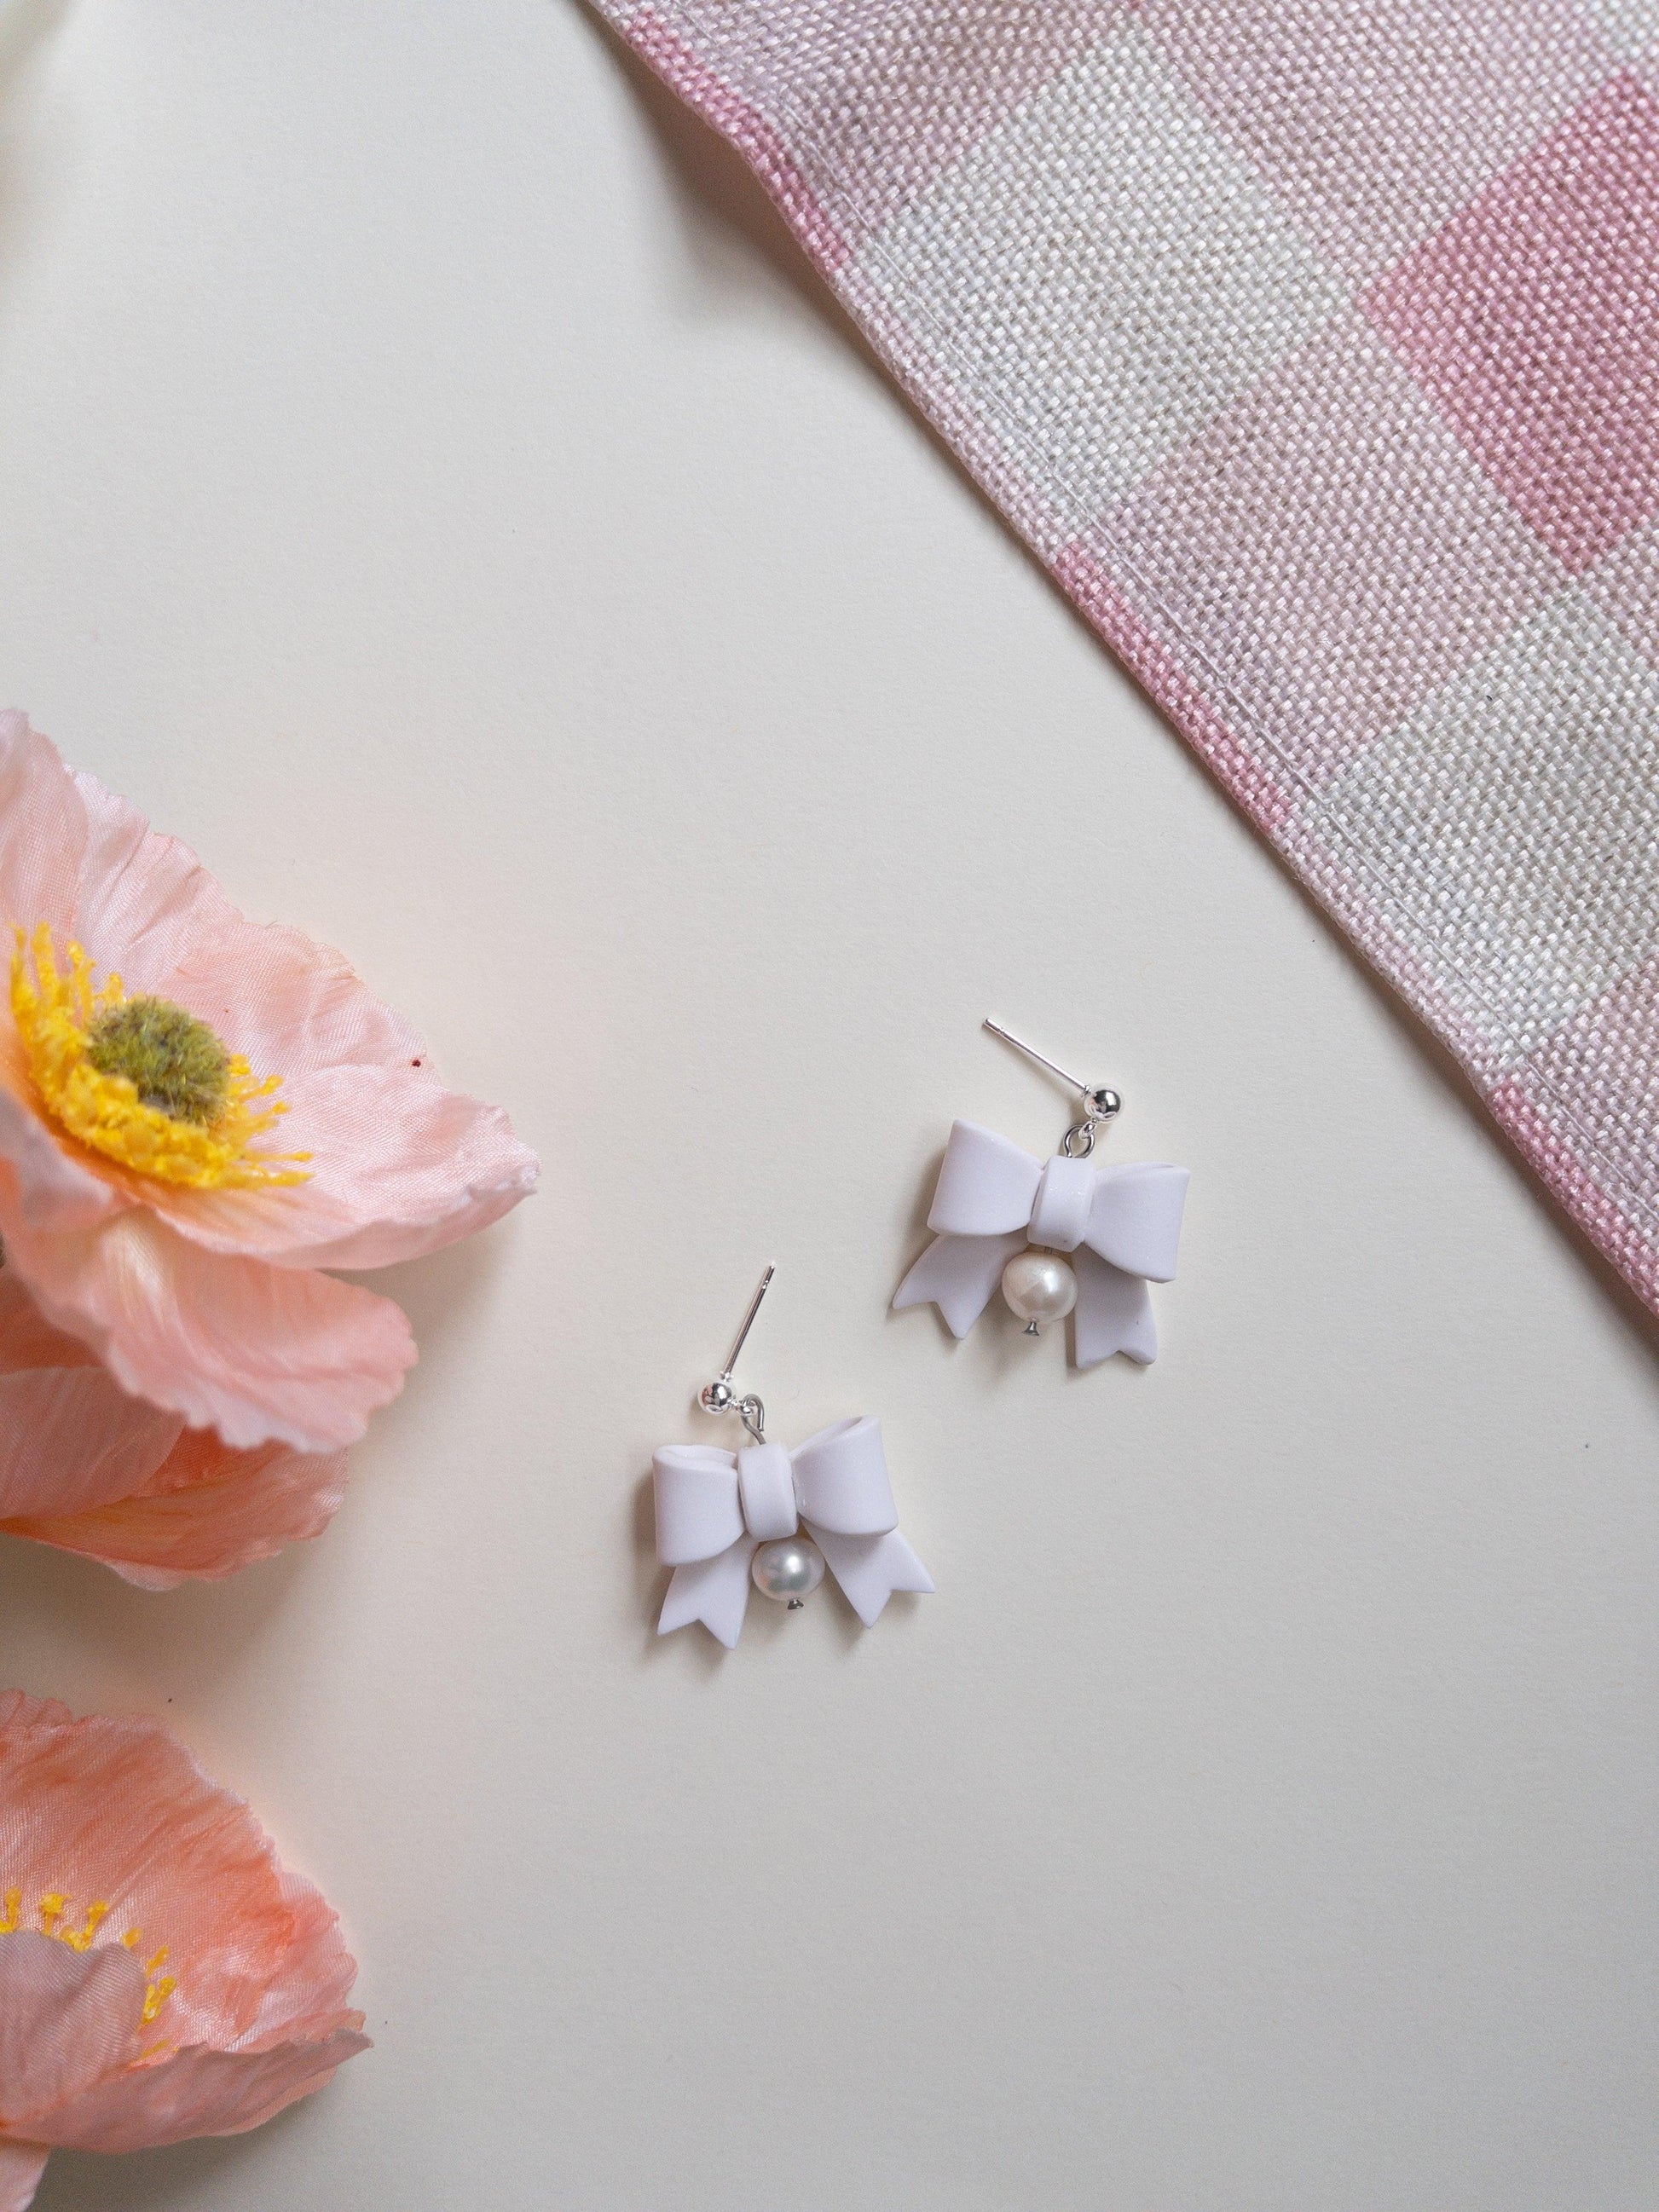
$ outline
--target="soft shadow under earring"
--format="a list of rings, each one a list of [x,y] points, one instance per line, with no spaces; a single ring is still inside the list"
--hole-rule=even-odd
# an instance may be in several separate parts
[[[754,1394],[738,1394],[733,1378],[737,1362],[775,1270],[768,1266],[720,1376],[700,1391],[697,1402],[707,1413],[739,1418],[748,1442],[733,1452],[703,1445],[673,1445],[657,1450],[653,1466],[658,1557],[674,1571],[659,1621],[659,1635],[699,1620],[729,1650],[738,1641],[751,1583],[769,1598],[796,1611],[822,1583],[826,1566],[866,1627],[874,1625],[893,1591],[932,1592],[936,1586],[900,1534],[878,1421],[869,1415],[845,1419],[816,1434],[792,1452],[766,1438],[764,1406]]]

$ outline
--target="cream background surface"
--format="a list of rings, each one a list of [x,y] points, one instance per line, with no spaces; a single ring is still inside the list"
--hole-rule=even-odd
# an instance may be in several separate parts
[[[356,1457],[349,1504],[322,1541],[229,1583],[149,1597],[87,1564],[0,1543],[0,1676],[78,1705],[161,1713],[261,1814],[346,1917],[378,2050],[262,2135],[118,2161],[54,2160],[42,2212],[1645,2212],[1657,2203],[1655,1333],[1541,1201],[1395,1007],[1356,965],[851,343],[739,170],[568,0],[9,0],[0,42],[0,695],[204,854],[243,905],[331,939],[424,1029],[452,1081],[506,1103],[546,1163],[542,1194],[478,1243],[396,1274],[425,1357]],[[1182,1279],[1158,1295],[1164,1358],[1079,1376],[992,1318],[957,1350],[927,1311],[887,1317],[953,1114],[1047,1150],[1068,1102],[976,1026],[991,1012],[1127,1096],[1109,1158],[1174,1158],[1194,1170]],[[657,1644],[643,1480],[654,1443],[720,1437],[690,1407],[768,1258],[780,1272],[744,1372],[789,1441],[848,1412],[882,1416],[905,1527],[940,1584],[862,1635],[833,1595],[787,1619],[757,1601],[733,1656],[694,1630]]]

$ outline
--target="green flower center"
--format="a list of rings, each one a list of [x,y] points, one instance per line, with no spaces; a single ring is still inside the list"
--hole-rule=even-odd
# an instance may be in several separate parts
[[[86,1058],[99,1073],[130,1079],[142,1103],[174,1120],[206,1127],[218,1121],[229,1102],[231,1057],[211,1028],[185,1010],[155,996],[128,999],[100,1012],[87,1032]]]

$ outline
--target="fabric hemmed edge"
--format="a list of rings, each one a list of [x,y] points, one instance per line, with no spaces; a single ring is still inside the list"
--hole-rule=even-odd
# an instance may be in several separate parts
[[[1501,1131],[1555,1200],[1582,1229],[1597,1249],[1645,1307],[1659,1311],[1659,1253],[1636,1231],[1628,1215],[1601,1187],[1541,1111],[1519,1072],[1482,1095],[1484,1103]]]
[[[608,17],[624,40],[692,110],[742,154],[817,269],[829,281],[848,258],[851,249],[816,198],[778,131],[689,46],[656,8],[647,6],[625,17]]]

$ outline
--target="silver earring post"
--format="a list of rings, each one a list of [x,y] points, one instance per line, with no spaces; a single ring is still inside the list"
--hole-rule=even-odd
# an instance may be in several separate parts
[[[1108,1086],[1089,1085],[1068,1073],[1052,1060],[991,1018],[986,1018],[982,1026],[1045,1067],[1078,1091],[1083,1103],[1084,1119],[1066,1135],[1062,1147],[1065,1158],[1087,1158],[1092,1151],[1097,1127],[1121,1112],[1121,1095]]]
[[[719,1377],[699,1391],[698,1402],[703,1411],[716,1416],[733,1412],[738,1414],[746,1431],[756,1443],[764,1443],[764,1408],[761,1399],[752,1395],[738,1396],[732,1382],[735,1367],[775,1273],[775,1265],[769,1262],[757,1288]]]

